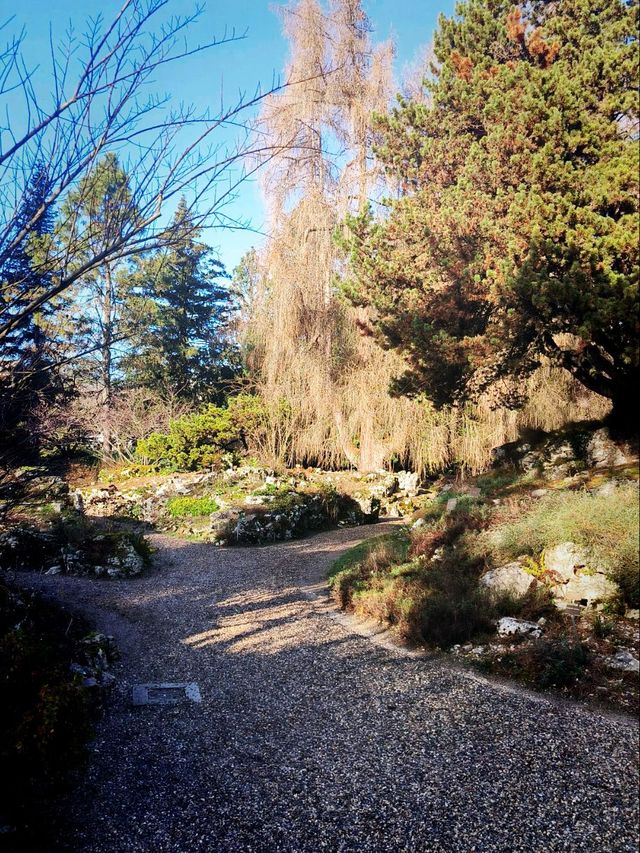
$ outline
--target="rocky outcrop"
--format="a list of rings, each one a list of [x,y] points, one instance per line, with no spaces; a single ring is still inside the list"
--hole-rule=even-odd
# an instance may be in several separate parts
[[[589,466],[600,468],[613,467],[629,463],[634,458],[631,448],[626,445],[617,443],[613,441],[607,428],[602,427],[592,434],[586,443],[585,452],[586,461]]]
[[[208,539],[223,544],[258,544],[293,539],[311,531],[328,527],[336,523],[340,526],[368,523],[376,520],[380,500],[373,498],[360,502],[339,494],[329,499],[327,495],[308,493],[290,493],[290,500],[283,506],[276,501],[272,511],[266,503],[265,511],[249,511],[237,508],[214,513],[211,517]]]
[[[286,539],[301,535],[306,531],[338,524],[360,524],[374,522],[381,515],[400,517],[410,515],[420,506],[418,474],[402,471],[397,473],[377,472],[364,477],[357,474],[296,469],[282,476],[266,469],[245,466],[220,473],[170,475],[162,481],[127,490],[111,484],[78,491],[74,496],[77,506],[89,516],[135,520],[214,541],[253,543]],[[221,509],[211,517],[209,526],[201,517],[177,516],[169,511],[172,497],[187,496],[195,498],[213,498]],[[354,481],[358,486],[354,495],[347,494],[353,490]]]
[[[604,658],[605,665],[612,669],[628,672],[640,673],[640,660],[635,656],[631,650],[627,649],[619,649],[615,655],[609,656]]]
[[[543,561],[546,572],[545,579],[550,586],[555,598],[557,606],[563,607],[569,604],[579,603],[584,606],[597,607],[616,594],[617,588],[604,569],[597,566],[586,550],[571,542],[565,542],[544,551]]]
[[[606,427],[601,427],[596,430],[587,425],[555,433],[535,436],[531,438],[508,443],[495,448],[492,452],[493,465],[511,465],[525,473],[535,473],[548,479],[560,479],[575,475],[585,467],[606,468],[620,466],[631,463],[638,456],[629,445],[614,441]]]
[[[140,520],[144,518],[143,502],[140,495],[132,492],[121,492],[115,484],[111,484],[82,491],[78,490],[73,496],[75,506],[90,516],[103,518],[107,517]]]
[[[124,531],[101,534],[90,528],[77,525],[67,529],[63,524],[52,530],[43,530],[33,525],[16,525],[0,535],[0,570],[25,571],[42,571],[49,575],[69,574],[76,575],[89,575],[113,579],[135,577],[143,572],[148,552],[141,538]]]
[[[98,633],[91,633],[82,639],[78,645],[77,654],[77,660],[71,663],[70,668],[71,672],[81,677],[83,686],[91,688],[107,688],[112,687],[116,678],[110,670],[113,663],[119,659],[119,653],[113,636]]]

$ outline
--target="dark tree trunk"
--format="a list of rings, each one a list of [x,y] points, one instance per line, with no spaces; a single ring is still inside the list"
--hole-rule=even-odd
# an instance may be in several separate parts
[[[637,439],[639,431],[638,405],[639,401],[638,383],[630,381],[615,387],[612,396],[612,410],[607,420],[612,437],[624,440]]]

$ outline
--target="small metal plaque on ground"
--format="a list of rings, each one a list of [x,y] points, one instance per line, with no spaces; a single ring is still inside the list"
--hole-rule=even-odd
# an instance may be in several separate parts
[[[153,683],[134,685],[132,695],[133,705],[171,705],[187,701],[199,703],[202,698],[197,684],[193,682],[184,682],[182,683]]]

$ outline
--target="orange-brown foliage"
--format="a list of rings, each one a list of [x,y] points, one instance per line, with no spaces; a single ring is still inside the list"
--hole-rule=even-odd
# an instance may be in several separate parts
[[[555,41],[549,45],[544,39],[541,28],[537,27],[532,33],[527,42],[527,49],[530,55],[539,59],[545,67],[548,67],[554,60],[559,50],[559,43]]]
[[[512,41],[516,43],[524,44],[524,37],[526,29],[526,26],[522,19],[522,14],[520,8],[516,6],[514,6],[507,16],[506,25],[507,36]]]
[[[451,54],[450,58],[453,66],[454,66],[457,76],[466,81],[470,81],[473,68],[473,64],[470,58],[462,55],[455,49]]]

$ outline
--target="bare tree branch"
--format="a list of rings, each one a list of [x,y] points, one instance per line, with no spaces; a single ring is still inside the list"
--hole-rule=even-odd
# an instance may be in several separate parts
[[[172,106],[170,99],[153,91],[153,76],[159,68],[217,49],[246,37],[233,31],[191,47],[184,37],[202,11],[197,6],[192,14],[160,20],[169,0],[127,0],[108,24],[99,16],[88,23],[80,40],[71,28],[57,46],[51,36],[50,73],[54,82],[50,103],[40,101],[33,83],[36,70],[29,69],[22,56],[23,32],[12,38],[0,53],[0,110],[6,102],[7,123],[0,130],[0,267],[18,248],[26,246],[39,221],[81,183],[107,151],[116,153],[131,179],[131,209],[138,213],[109,230],[110,238],[98,251],[92,251],[88,234],[70,210],[59,226],[74,239],[53,242],[34,262],[34,272],[46,272],[47,287],[25,296],[18,281],[0,283],[0,341],[76,282],[104,264],[133,254],[172,245],[175,238],[170,213],[178,196],[187,195],[194,229],[209,225],[227,227],[230,219],[221,211],[233,199],[240,184],[273,154],[273,146],[256,145],[251,125],[253,109],[269,95],[283,88],[277,81],[266,94],[258,88],[252,98],[241,93],[235,103],[214,113],[197,113],[192,106]],[[44,202],[24,223],[16,219],[31,181],[42,164],[47,166],[49,184]],[[71,71],[78,59],[81,68],[74,80]],[[14,109],[17,97],[22,99],[23,110]]]

